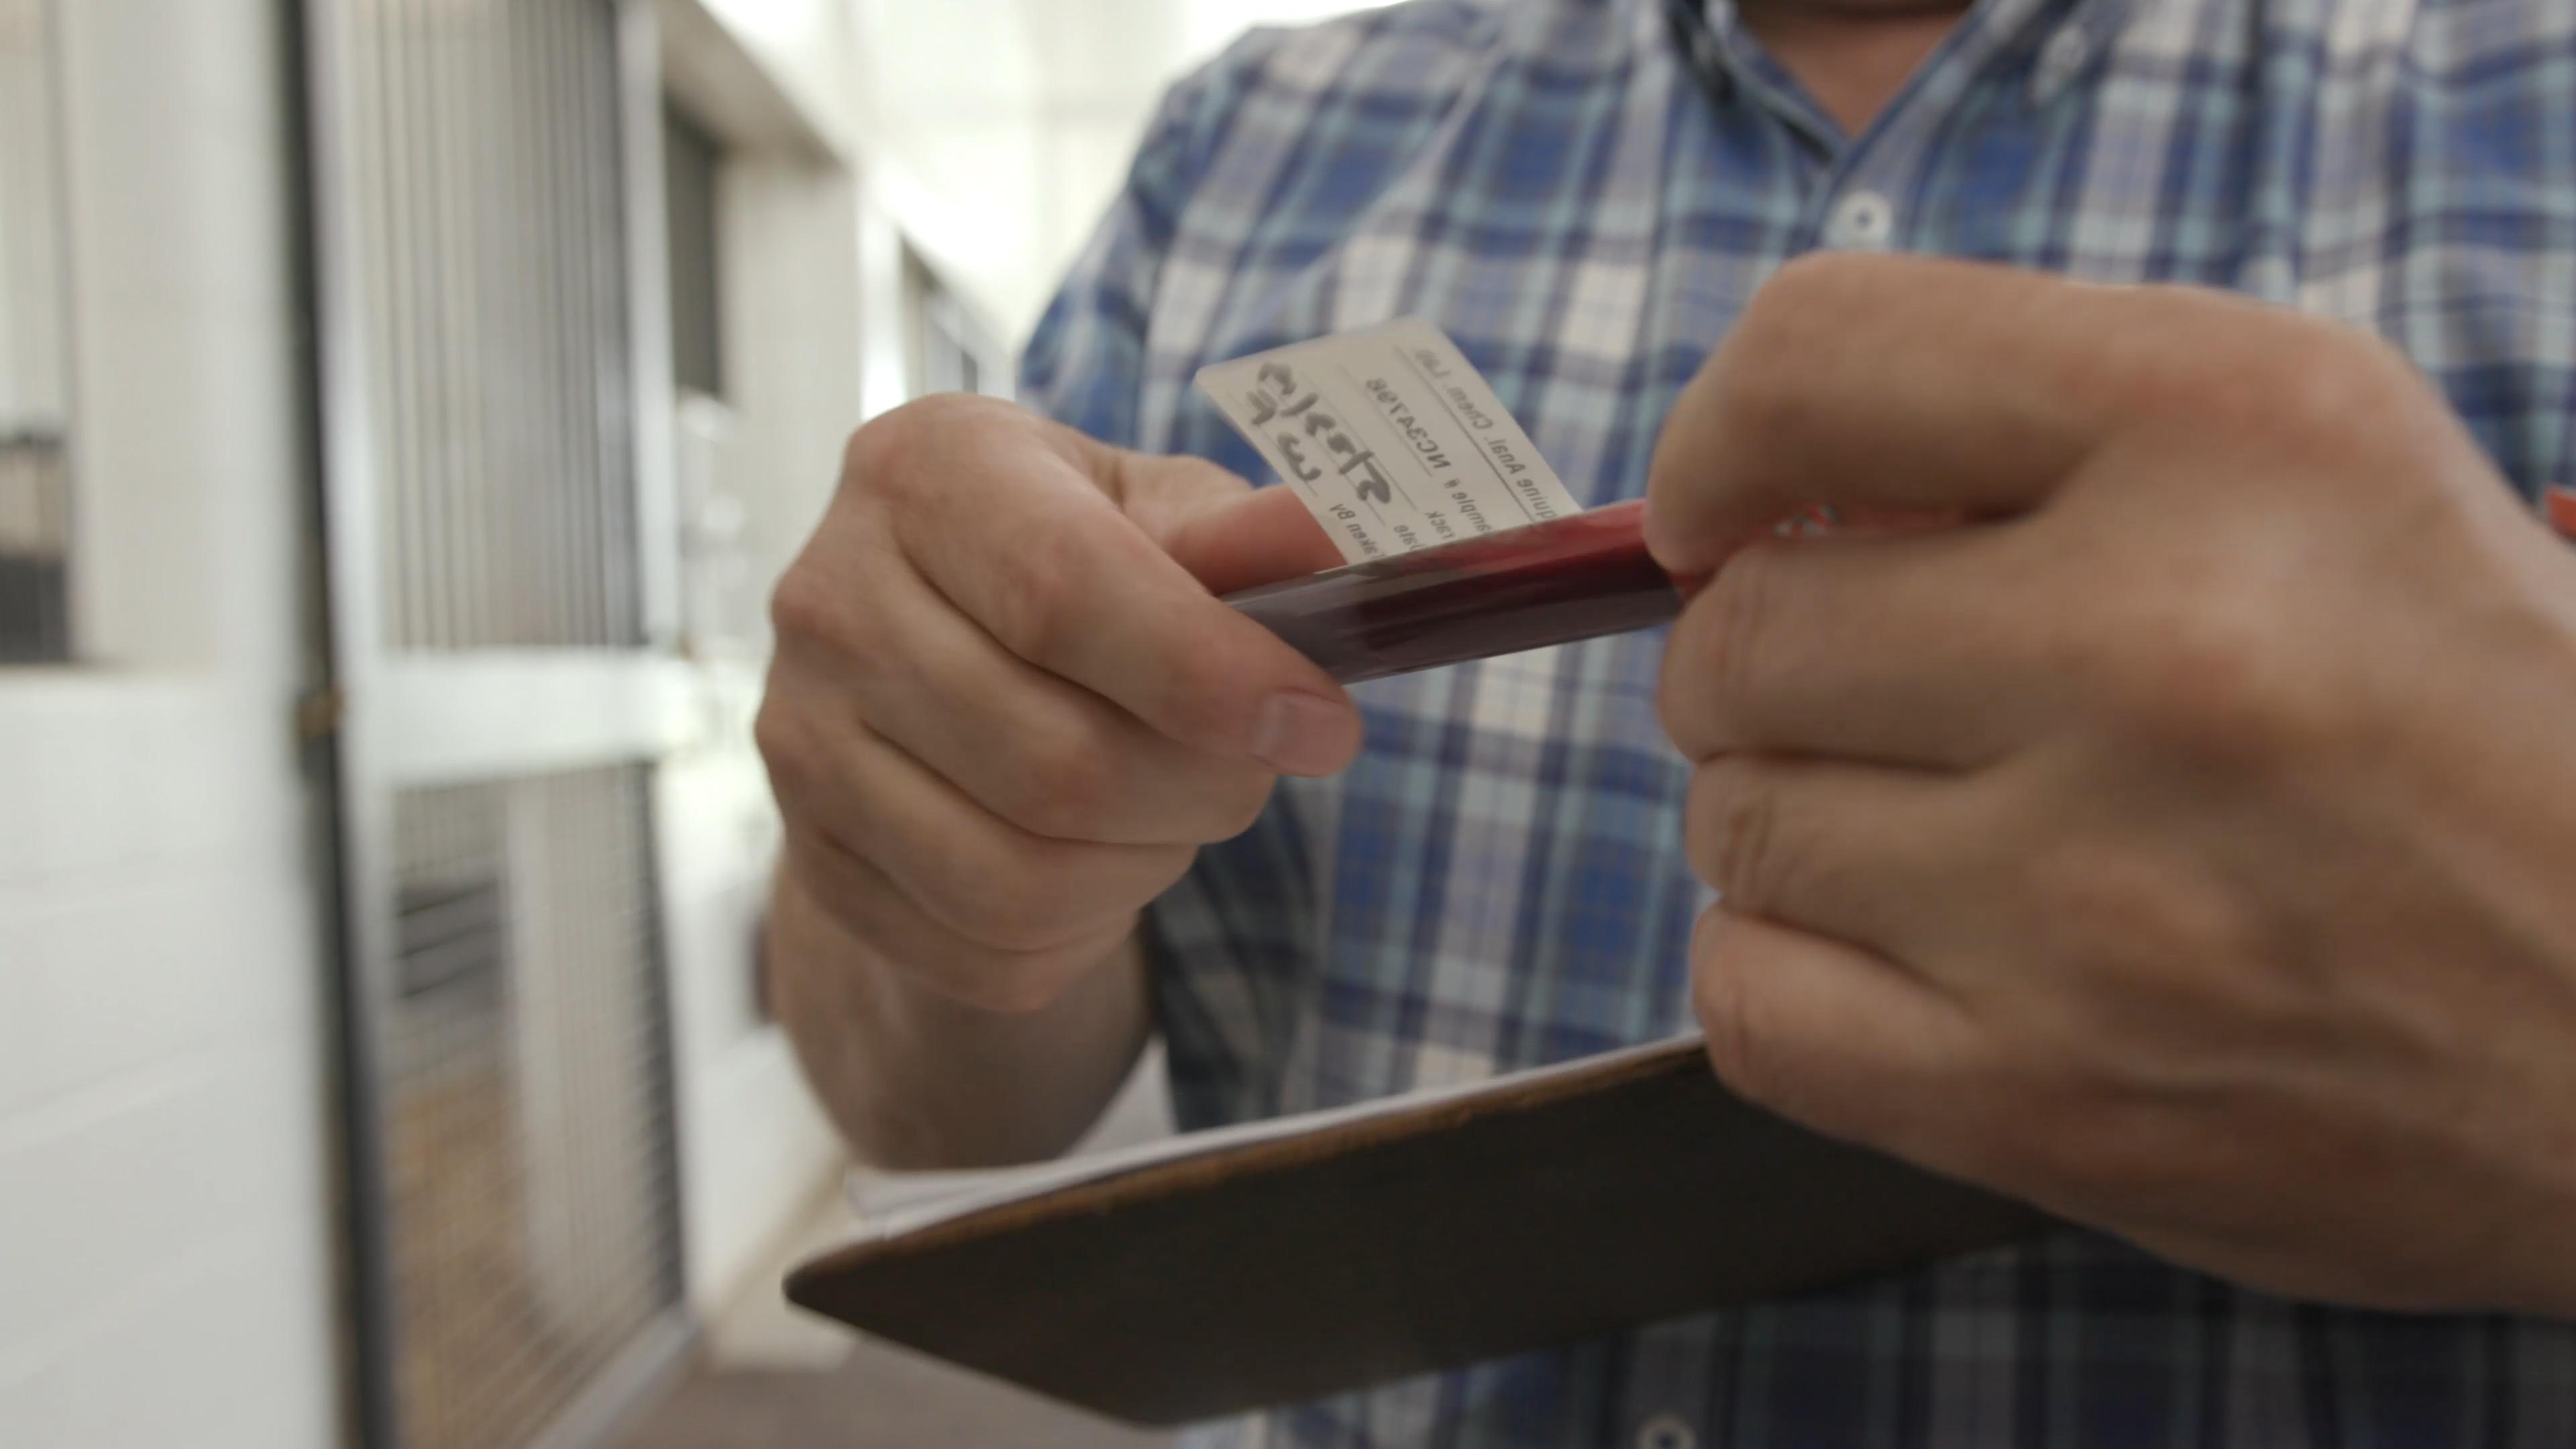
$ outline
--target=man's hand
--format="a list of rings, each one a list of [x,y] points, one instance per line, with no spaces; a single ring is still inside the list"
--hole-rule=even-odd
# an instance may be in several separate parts
[[[942,396],[896,410],[854,436],[836,500],[774,597],[777,651],[757,731],[788,826],[788,871],[806,896],[896,971],[946,997],[981,1008],[1035,1012],[1113,954],[1143,906],[1185,872],[1197,846],[1241,832],[1259,812],[1277,773],[1324,774],[1345,766],[1359,744],[1359,721],[1344,692],[1315,666],[1211,594],[1338,563],[1333,547],[1285,490],[1264,494],[1205,462],[1128,454],[996,401]]]
[[[2110,1229],[2175,1258],[2281,1291],[2389,1306],[2576,1310],[2576,561],[2521,509],[2435,393],[2377,340],[2213,293],[2092,287],[1955,263],[1837,257],[1796,264],[1772,282],[1677,405],[1653,466],[1649,536],[1676,573],[1716,572],[1674,629],[1662,683],[1665,724],[1696,767],[1687,815],[1694,864],[1723,894],[1694,941],[1696,1000],[1722,1077],[1795,1118]],[[1815,503],[1967,520],[1954,526],[1794,543],[1765,538],[1768,522]]]

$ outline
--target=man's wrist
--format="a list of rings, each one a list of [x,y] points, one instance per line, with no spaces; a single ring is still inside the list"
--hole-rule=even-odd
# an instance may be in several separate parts
[[[988,1166],[1047,1157],[1071,1144],[1123,1080],[1148,1031],[1142,964],[1131,930],[1087,960],[1069,964],[1070,976],[1045,1004],[1029,1010],[993,1010],[946,992],[817,903],[790,870],[773,884],[770,950],[782,1024],[804,1065],[808,1079],[856,1153],[874,1165],[898,1169]]]

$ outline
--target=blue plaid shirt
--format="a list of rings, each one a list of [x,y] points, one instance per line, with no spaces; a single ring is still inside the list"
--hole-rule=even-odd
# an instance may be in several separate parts
[[[1169,96],[1113,212],[1029,347],[1024,391],[1036,406],[1117,444],[1207,456],[1258,478],[1260,465],[1188,384],[1202,363],[1413,312],[1443,324],[1586,503],[1638,496],[1659,425],[1684,382],[1782,260],[1820,246],[1887,246],[2105,279],[2229,287],[2382,331],[2428,372],[2516,487],[2576,479],[2576,0],[1985,0],[1863,136],[1848,138],[1736,23],[1729,1],[1537,0],[1505,7],[1422,0],[1305,31],[1256,33]],[[1363,686],[1367,749],[1340,779],[1289,784],[1250,833],[1214,849],[1156,906],[1158,1020],[1183,1121],[1199,1127],[1518,1069],[1686,1029],[1686,933],[1705,897],[1680,850],[1684,773],[1652,710],[1660,638],[1614,639]],[[2101,1237],[2073,1232],[1833,1293],[1644,1327],[1621,1336],[1354,1394],[1207,1431],[1213,1441],[1305,1446],[1987,1446],[2576,1445],[2576,1329],[2497,1317],[2399,1317],[2289,1303],[2171,1267]]]

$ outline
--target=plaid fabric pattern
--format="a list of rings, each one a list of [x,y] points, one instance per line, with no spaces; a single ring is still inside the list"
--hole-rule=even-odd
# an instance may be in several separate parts
[[[1261,466],[1188,386],[1201,363],[1412,312],[1444,325],[1587,504],[1638,495],[1657,428],[1679,389],[1769,272],[1809,248],[1854,243],[1981,258],[2112,282],[2173,281],[2236,289],[2380,330],[2437,381],[2508,478],[2529,494],[2576,477],[2576,13],[2569,0],[1984,0],[1867,135],[1847,139],[1737,25],[1730,1],[1534,0],[1508,7],[1421,0],[1309,30],[1255,33],[1168,97],[1118,204],[1029,347],[1024,392],[1035,405],[1115,443]],[[1523,1068],[1686,1029],[1686,931],[1704,898],[1679,849],[1684,774],[1652,711],[1659,638],[1631,636],[1363,686],[1367,751],[1340,779],[1288,784],[1254,830],[1215,849],[1157,906],[1158,1012],[1181,1116],[1197,1127]],[[2576,1445],[2576,1328],[2507,1318],[2397,1317],[2286,1303],[2175,1269],[2096,1236],[2075,1233],[1835,1293],[1678,1322],[1208,1428],[1205,1443],[1525,1449],[1543,1446]]]

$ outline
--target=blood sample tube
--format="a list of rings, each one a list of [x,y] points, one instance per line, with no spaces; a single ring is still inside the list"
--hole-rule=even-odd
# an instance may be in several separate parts
[[[1342,682],[1352,682],[1643,628],[1668,620],[1680,611],[1683,596],[1648,554],[1643,538],[1644,500],[1633,500],[1526,527],[1374,560],[1226,596],[1225,602],[1264,625]]]

